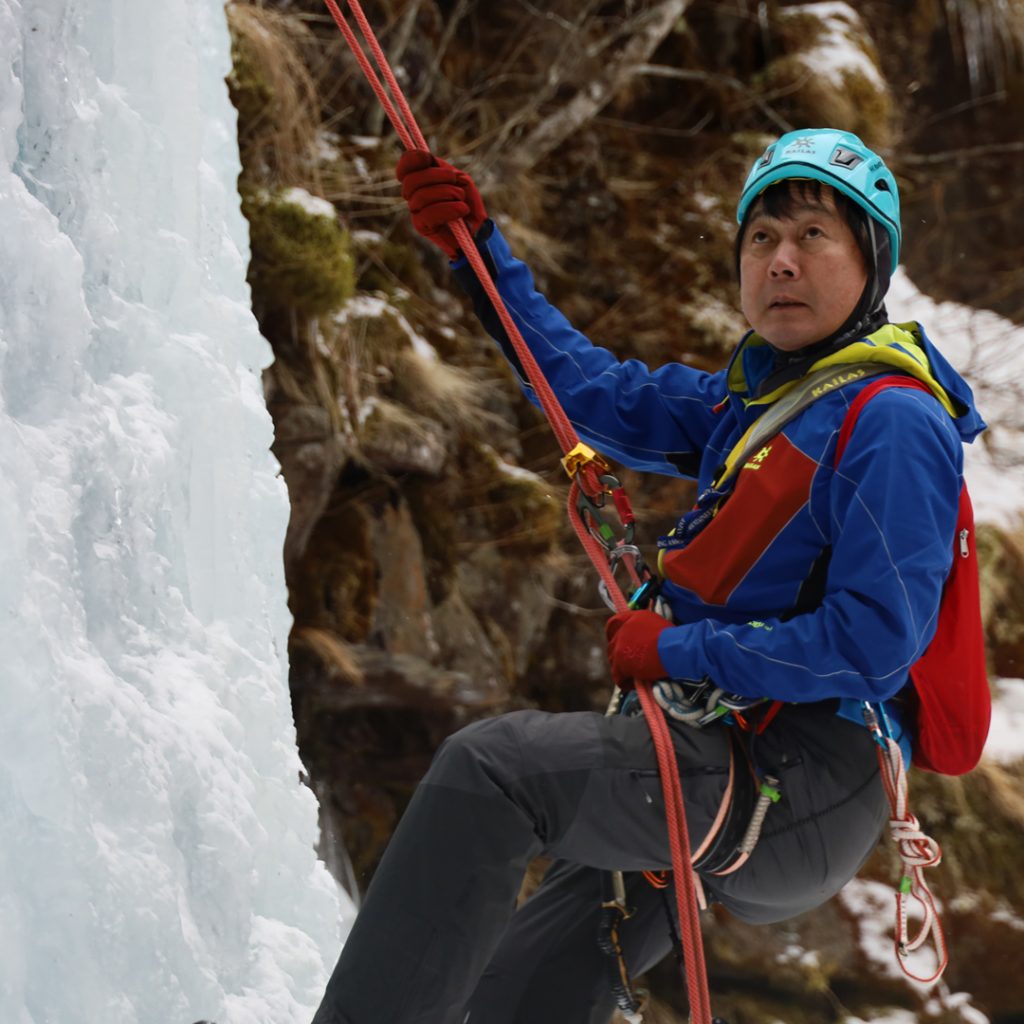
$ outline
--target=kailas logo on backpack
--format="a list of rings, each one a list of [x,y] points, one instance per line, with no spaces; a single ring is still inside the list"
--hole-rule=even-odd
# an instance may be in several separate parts
[[[972,504],[965,484],[960,492],[952,565],[943,588],[936,631],[926,650],[909,671],[913,683],[916,738],[913,747],[913,763],[920,768],[947,775],[965,774],[978,764],[988,734],[991,715],[991,699],[986,670]],[[888,377],[869,384],[853,401],[844,421],[837,444],[835,463],[839,462],[862,406],[873,396],[887,387],[911,387],[931,393],[920,381],[904,377]]]

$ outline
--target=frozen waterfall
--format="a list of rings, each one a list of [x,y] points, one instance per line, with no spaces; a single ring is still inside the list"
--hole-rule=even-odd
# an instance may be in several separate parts
[[[235,117],[223,80],[229,66],[229,40],[221,0],[0,0],[0,836],[0,1020],[5,1024],[185,1024],[204,1018],[223,1024],[299,1024],[311,1018],[352,910],[315,857],[316,801],[301,784],[286,676],[287,606],[281,558],[288,499],[271,454],[272,426],[261,395],[260,370],[272,357],[248,308],[246,226],[238,207]]]

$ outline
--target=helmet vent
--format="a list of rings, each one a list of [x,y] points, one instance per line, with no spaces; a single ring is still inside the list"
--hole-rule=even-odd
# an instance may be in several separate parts
[[[841,146],[837,146],[830,159],[830,163],[844,168],[848,170],[852,170],[863,162],[863,158],[854,152]]]
[[[874,184],[876,189],[888,192],[892,191],[891,190],[888,182],[883,179],[878,179]]]
[[[772,161],[776,146],[771,144],[767,149],[759,161],[757,167],[760,168],[767,166]]]

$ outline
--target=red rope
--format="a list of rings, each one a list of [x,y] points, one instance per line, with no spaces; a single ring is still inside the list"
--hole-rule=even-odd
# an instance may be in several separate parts
[[[419,128],[414,115],[397,81],[369,23],[360,5],[357,0],[349,5],[375,59],[403,113],[417,148],[425,150],[429,148]]]
[[[692,1024],[711,1024],[712,1020],[694,874],[690,865],[690,845],[682,793],[673,746],[666,721],[654,699],[650,683],[637,683],[636,688],[654,743],[665,796],[666,815],[676,891],[676,898]],[[674,779],[674,785],[664,785],[665,779]]]
[[[387,115],[406,149],[417,148],[417,142],[423,150],[428,148],[417,126],[415,130],[415,138],[396,109],[365,54],[357,38],[334,0],[324,0],[327,6],[350,49],[359,63],[369,84],[384,108]],[[411,124],[415,125],[414,118]]]
[[[691,1024],[712,1024],[711,1012],[694,877],[690,865],[690,846],[677,763],[668,727],[651,694],[650,684],[636,685],[656,751],[664,795],[688,990],[691,1007]],[[579,444],[579,437],[503,302],[467,227],[462,220],[451,225],[455,238],[487,294],[521,362],[563,452],[567,454]],[[335,0],[324,1],[406,149],[430,150],[358,0],[346,1],[398,105],[394,104]],[[581,484],[575,479],[570,488],[568,506],[569,518],[583,546],[605,584],[618,612],[627,610],[628,604],[618,585],[604,548],[584,525],[577,504]],[[602,489],[592,470],[582,474],[598,494]]]

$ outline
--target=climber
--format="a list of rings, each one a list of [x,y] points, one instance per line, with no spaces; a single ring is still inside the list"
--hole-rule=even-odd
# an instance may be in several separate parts
[[[451,258],[454,272],[533,399],[509,341],[462,258],[449,224],[464,218],[517,325],[583,440],[633,469],[697,479],[700,499],[661,542],[661,595],[672,621],[648,608],[617,614],[607,624],[612,679],[628,691],[631,681],[680,680],[730,693],[737,712],[700,729],[678,723],[665,696],[696,867],[706,895],[746,923],[776,922],[819,906],[851,879],[875,846],[888,814],[872,738],[864,724],[862,702],[873,701],[909,759],[914,717],[906,701],[908,670],[930,641],[951,560],[965,444],[985,428],[966,385],[915,323],[890,324],[883,300],[900,255],[901,232],[897,183],[880,158],[851,133],[823,129],[788,132],[756,159],[739,200],[736,252],[741,308],[750,326],[725,370],[710,374],[676,362],[653,370],[593,345],[536,291],[529,268],[514,258],[469,175],[422,151],[406,152],[397,169],[415,228]],[[671,950],[660,896],[642,874],[671,866],[652,741],[642,716],[527,711],[474,723],[446,740],[416,792],[381,861],[313,1024],[607,1024],[615,1008],[596,934],[604,871],[624,870],[631,915],[621,926],[621,946],[630,972],[643,972]],[[926,388],[886,388],[864,406],[839,465],[835,463],[837,435],[852,400],[872,379],[873,368],[914,379]],[[757,778],[772,778],[778,798],[749,857],[735,858],[736,839],[750,816]],[[749,427],[803,387],[806,402],[753,453],[738,445]],[[527,864],[541,854],[554,861],[537,891],[516,911],[515,902]]]

